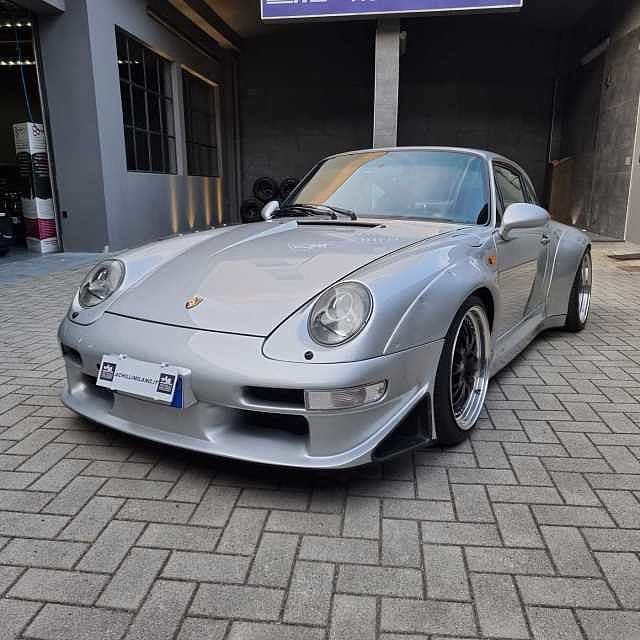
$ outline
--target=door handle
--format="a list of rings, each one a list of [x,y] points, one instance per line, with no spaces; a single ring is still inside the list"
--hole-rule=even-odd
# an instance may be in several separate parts
[[[541,240],[541,244],[544,245],[548,245],[550,242],[550,238],[548,235],[544,234],[543,235]]]

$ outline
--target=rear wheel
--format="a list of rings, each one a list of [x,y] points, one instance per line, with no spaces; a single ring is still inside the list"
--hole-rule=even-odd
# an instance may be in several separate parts
[[[592,260],[590,250],[588,249],[584,254],[578,270],[575,277],[570,296],[569,304],[566,322],[566,330],[573,332],[579,332],[583,330],[587,323],[591,304],[592,286]]]
[[[471,296],[460,308],[446,336],[438,368],[433,396],[437,438],[442,445],[455,445],[466,439],[478,420],[486,397],[489,381],[489,365],[491,346],[490,325],[487,313],[482,300],[476,296]]]

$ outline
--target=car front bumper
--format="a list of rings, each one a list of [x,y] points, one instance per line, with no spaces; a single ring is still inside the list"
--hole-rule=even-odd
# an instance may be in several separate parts
[[[63,393],[63,401],[67,407],[94,421],[123,432],[151,440],[200,452],[255,462],[305,468],[344,468],[361,465],[375,459],[375,451],[421,400],[431,394],[442,346],[442,340],[397,353],[363,361],[333,364],[299,363],[272,360],[262,354],[263,338],[188,329],[141,321],[106,313],[90,326],[79,325],[66,318],[60,326],[59,337],[65,358],[68,385]],[[184,381],[196,402],[181,410],[96,387],[95,381],[103,354],[123,354],[140,360],[175,365],[188,371]],[[304,390],[344,389],[383,380],[388,382],[386,395],[379,403],[347,410],[309,411],[298,397],[304,398]],[[300,395],[276,393],[281,389],[294,390]]]

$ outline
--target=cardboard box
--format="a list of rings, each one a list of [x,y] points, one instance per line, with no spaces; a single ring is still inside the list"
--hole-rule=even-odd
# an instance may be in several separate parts
[[[31,199],[27,198],[21,198],[23,217],[34,219],[38,218],[47,219],[53,219],[55,218],[52,198],[46,200],[38,198]]]
[[[59,251],[59,248],[57,238],[50,238],[41,240],[28,237],[26,240],[28,250],[43,254],[54,253]]]
[[[32,154],[37,153],[46,152],[47,148],[47,144],[45,130],[42,124],[26,122],[13,125],[14,139],[15,141],[16,153],[27,153]]]

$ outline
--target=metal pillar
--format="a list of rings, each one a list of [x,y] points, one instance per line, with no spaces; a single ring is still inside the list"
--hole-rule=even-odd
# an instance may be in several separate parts
[[[375,49],[375,74],[374,107],[373,148],[397,146],[398,110],[400,46],[400,19],[380,19],[377,26]]]

